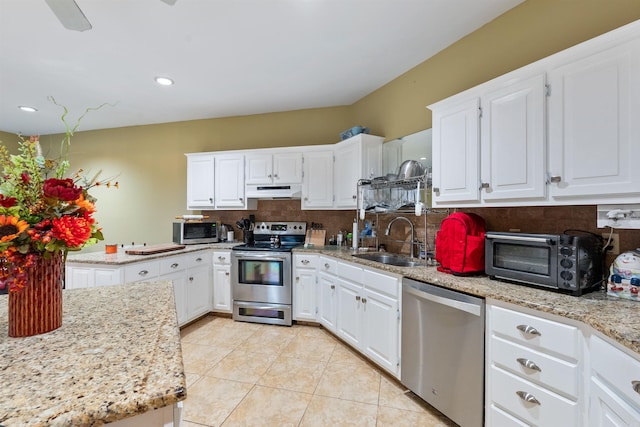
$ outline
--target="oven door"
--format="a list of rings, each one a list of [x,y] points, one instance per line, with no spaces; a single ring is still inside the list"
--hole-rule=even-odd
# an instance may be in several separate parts
[[[492,233],[488,232],[485,236],[485,273],[493,278],[497,278],[553,288],[557,288],[558,282],[558,250],[559,236],[540,234],[541,235],[510,233]]]
[[[232,263],[231,282],[233,301],[240,301],[279,304],[285,304],[290,305],[292,301],[291,273],[291,254],[287,252],[232,251]]]

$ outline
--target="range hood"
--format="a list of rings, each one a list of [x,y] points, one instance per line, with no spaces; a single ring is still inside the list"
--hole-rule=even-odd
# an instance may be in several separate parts
[[[301,184],[291,184],[287,185],[246,185],[245,192],[245,197],[249,199],[300,199],[302,186]]]

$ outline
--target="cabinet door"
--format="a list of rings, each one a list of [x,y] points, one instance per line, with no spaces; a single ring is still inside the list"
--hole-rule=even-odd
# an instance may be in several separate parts
[[[314,269],[295,268],[294,272],[293,291],[293,320],[303,320],[316,321],[316,273]]]
[[[319,299],[318,304],[318,318],[321,324],[330,331],[335,332],[336,330],[336,307],[337,295],[336,282],[337,280],[335,276],[323,273],[319,273],[318,276]]]
[[[214,193],[214,155],[199,155],[197,156],[189,156],[187,159],[187,209],[212,208],[215,206]]]
[[[211,269],[207,266],[203,266],[188,270],[187,285],[187,317],[189,321],[209,311],[211,282]]]
[[[106,286],[118,284],[122,283],[122,279],[121,276],[122,270],[118,268],[94,268],[94,281],[93,285],[97,287],[100,286]]]
[[[245,182],[247,184],[271,184],[273,180],[273,165],[272,154],[262,153],[258,154],[246,155]]]
[[[481,141],[481,178],[482,198],[486,201],[512,199],[537,199],[544,200],[546,187],[545,142],[545,74],[540,75],[494,90],[482,96]]]
[[[479,182],[479,145],[480,141],[479,116],[479,98],[475,97],[467,101],[448,106],[438,106],[433,109],[433,167],[432,174],[434,206],[444,206],[449,202],[480,202]]]
[[[92,268],[70,267],[67,266],[65,276],[65,289],[69,289],[86,288],[93,286],[94,278],[94,272]]]
[[[596,377],[591,377],[590,386],[590,400],[588,420],[589,420],[589,426],[596,427],[613,427],[640,426],[640,413],[633,408],[618,395],[601,382]]]
[[[640,194],[640,169],[637,165],[640,154],[640,74],[640,41],[634,41],[584,57],[553,70],[549,74],[550,91],[549,108],[549,154],[550,195],[555,198],[582,196],[592,198],[596,196],[614,197],[620,195]]]
[[[273,184],[298,184],[302,182],[302,152],[292,152],[290,153],[279,153],[273,155]]]
[[[244,155],[222,155],[216,157],[216,187],[215,202],[216,208],[246,208],[244,194],[245,189],[244,176]]]
[[[232,309],[231,302],[230,264],[220,265],[222,264],[214,264],[213,271],[213,311],[220,312],[231,313]]]
[[[316,151],[304,153],[303,164],[304,176],[302,190],[302,209],[324,209],[333,207],[333,178],[334,154],[332,150]]]
[[[357,198],[357,183],[361,176],[361,160],[362,154],[361,147],[355,140],[336,144],[335,152],[334,185],[335,208],[356,208]]]
[[[362,287],[345,280],[338,278],[337,283],[338,294],[337,297],[337,334],[348,343],[358,349],[361,349],[361,339],[362,341],[361,324]]]
[[[400,326],[398,300],[389,297],[370,290],[366,290],[362,302],[362,316],[364,353],[376,363],[395,375],[399,376],[399,332]]]

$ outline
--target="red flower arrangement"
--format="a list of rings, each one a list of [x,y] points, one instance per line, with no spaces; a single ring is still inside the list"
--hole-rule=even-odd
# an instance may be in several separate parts
[[[10,292],[18,291],[27,285],[26,281],[28,270],[40,256],[50,257],[61,252],[66,256],[67,251],[79,250],[104,238],[94,218],[96,199],[88,193],[89,188],[105,183],[97,181],[95,176],[90,182],[82,176],[82,169],[70,177],[64,177],[69,167],[66,157],[71,138],[78,125],[71,129],[64,120],[67,113],[66,107],[62,119],[68,129],[61,145],[61,155],[56,159],[46,159],[42,154],[38,137],[20,138],[18,155],[10,155],[5,145],[0,145],[0,166],[2,174],[0,185],[0,289],[8,288]],[[118,187],[118,183],[112,184],[107,185]]]

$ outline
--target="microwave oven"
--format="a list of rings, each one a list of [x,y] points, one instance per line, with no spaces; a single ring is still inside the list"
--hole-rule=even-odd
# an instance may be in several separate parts
[[[487,232],[485,236],[485,272],[491,279],[498,279],[557,290],[577,296],[598,289],[604,281],[603,272],[603,243],[600,237],[589,233],[552,235],[497,232]]]
[[[218,227],[216,222],[173,222],[173,242],[179,244],[205,244],[214,243],[219,242]]]

